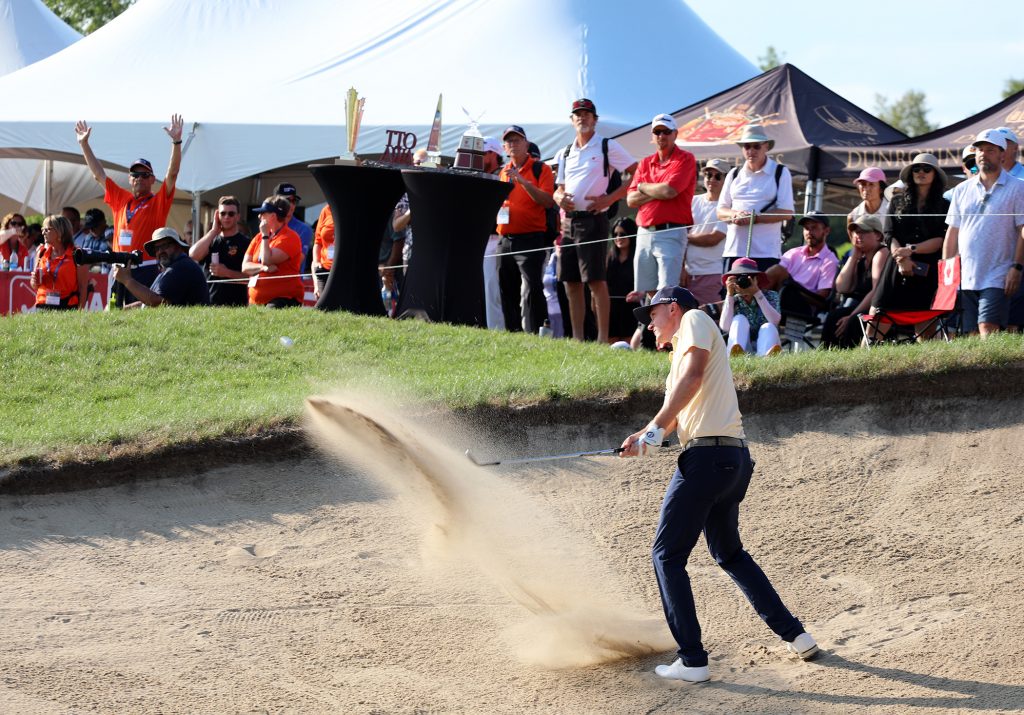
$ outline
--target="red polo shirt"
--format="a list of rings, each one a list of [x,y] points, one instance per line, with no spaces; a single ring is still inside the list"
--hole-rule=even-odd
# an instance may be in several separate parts
[[[688,226],[692,224],[691,202],[695,191],[696,177],[696,162],[693,154],[674,146],[667,160],[663,163],[659,161],[657,153],[641,159],[628,190],[635,191],[640,183],[666,183],[678,192],[674,199],[649,201],[638,209],[637,222],[639,226],[646,227],[670,222]]]

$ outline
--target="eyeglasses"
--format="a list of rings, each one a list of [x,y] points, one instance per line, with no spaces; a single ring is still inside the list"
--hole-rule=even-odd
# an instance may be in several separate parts
[[[934,171],[933,167],[926,165],[916,165],[912,167],[912,173],[930,173]]]
[[[150,172],[129,172],[129,176],[132,178],[139,178],[146,179],[151,177],[154,175]]]
[[[704,175],[706,179],[715,180],[722,180],[724,177],[722,173],[716,172],[705,172]]]
[[[226,217],[236,216],[238,212],[236,211],[218,211],[218,215]]]
[[[653,130],[653,134],[657,136],[661,136],[671,134],[673,130],[668,129],[663,127],[660,127]]]
[[[49,226],[44,226],[41,228],[41,232],[46,233],[52,231],[56,231],[55,227]]]

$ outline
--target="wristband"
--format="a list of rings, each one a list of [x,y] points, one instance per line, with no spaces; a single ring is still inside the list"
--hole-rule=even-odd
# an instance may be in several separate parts
[[[182,144],[182,140],[175,140],[177,141],[172,141],[173,146],[174,145],[178,145]]]

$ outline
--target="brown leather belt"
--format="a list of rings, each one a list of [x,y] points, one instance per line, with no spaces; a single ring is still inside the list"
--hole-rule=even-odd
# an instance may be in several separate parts
[[[728,447],[737,447],[744,448],[748,446],[746,440],[724,436],[714,436],[710,437],[700,437],[689,440],[684,447],[684,451],[693,447],[707,447],[711,446]]]

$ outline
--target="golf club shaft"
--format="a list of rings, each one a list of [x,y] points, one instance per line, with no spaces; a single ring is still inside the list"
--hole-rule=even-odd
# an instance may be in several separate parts
[[[592,456],[617,455],[625,450],[621,447],[616,448],[568,453],[555,455],[548,455],[536,457],[521,458],[488,462],[478,462],[467,449],[466,456],[478,466],[495,466],[513,464],[519,464],[577,458]],[[662,442],[662,447],[670,446],[667,440]]]

